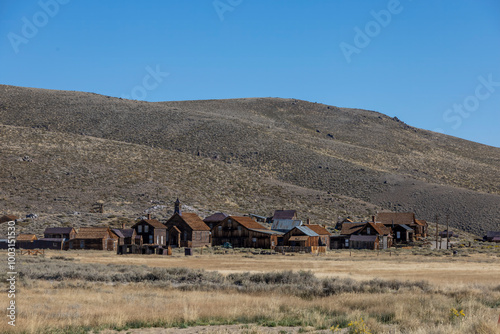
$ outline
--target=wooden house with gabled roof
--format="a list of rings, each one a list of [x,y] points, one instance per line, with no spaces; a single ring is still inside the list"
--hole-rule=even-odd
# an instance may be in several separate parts
[[[387,227],[389,227],[396,231],[396,226],[401,225],[405,225],[413,230],[413,234],[412,239],[414,237],[418,239],[421,237],[426,237],[428,232],[428,223],[424,220],[419,220],[415,219],[415,214],[411,212],[380,212],[375,216],[373,220],[378,223],[382,223]],[[394,239],[398,239],[396,234]],[[398,230],[403,231],[399,227]],[[400,239],[404,239],[402,236]]]
[[[326,246],[327,249],[330,249],[330,243],[331,233],[323,226],[315,224],[306,224],[304,226],[310,229],[319,235],[319,239],[318,244],[320,246]]]
[[[166,246],[167,242],[167,237],[166,235],[167,227],[159,221],[155,219],[152,219],[150,214],[148,214],[146,219],[141,219],[131,227],[136,231],[136,236],[141,236],[143,244],[152,245]]]
[[[282,232],[270,230],[249,217],[239,216],[228,216],[221,222],[212,228],[212,245],[215,246],[223,245],[226,243],[230,243],[235,248],[255,248],[272,249],[278,245],[278,237],[283,236]]]
[[[111,231],[109,227],[81,227],[78,232],[75,238],[69,241],[69,249],[86,249],[101,250],[116,251],[118,244],[118,237]]]

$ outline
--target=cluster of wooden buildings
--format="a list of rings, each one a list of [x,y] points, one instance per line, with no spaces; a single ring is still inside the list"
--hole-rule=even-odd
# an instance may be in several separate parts
[[[238,248],[250,248],[273,249],[280,252],[295,251],[324,251],[328,249],[385,249],[398,244],[405,244],[427,237],[428,225],[426,221],[416,219],[414,213],[397,213],[385,212],[379,213],[368,222],[355,222],[348,220],[338,223],[336,228],[341,233],[332,235],[323,225],[310,224],[309,220],[305,223],[298,219],[296,210],[276,210],[271,218],[254,215],[244,216],[230,216],[220,212],[202,219],[197,214],[181,212],[180,201],[176,200],[173,215],[167,220],[162,222],[147,215],[128,228],[90,227],[82,227],[77,231],[71,227],[53,227],[45,229],[43,239],[33,234],[22,234],[17,237],[17,247],[27,249],[86,249],[115,251],[119,253],[155,253],[160,254],[167,253],[169,248],[183,247],[187,248],[211,246],[220,246]],[[491,241],[497,241],[500,236],[491,234]],[[271,223],[271,228],[266,227],[262,223]]]

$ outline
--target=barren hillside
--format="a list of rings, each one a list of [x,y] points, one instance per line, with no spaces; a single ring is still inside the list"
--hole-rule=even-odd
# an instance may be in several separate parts
[[[127,197],[141,187],[166,189],[159,196],[165,198],[181,193],[198,195],[186,197],[205,210],[230,208],[226,202],[246,201],[244,206],[239,204],[233,208],[237,212],[255,211],[266,214],[277,206],[293,207],[330,221],[348,213],[367,216],[381,208],[399,211],[415,211],[418,217],[432,221],[435,214],[450,214],[450,225],[480,234],[487,230],[500,228],[500,149],[414,128],[396,119],[371,111],[341,108],[291,99],[265,98],[151,103],[125,100],[89,93],[0,86],[0,124],[26,128],[1,127],[2,160],[19,158],[34,145],[29,138],[36,137],[39,145],[52,147],[45,140],[72,141],[60,154],[58,168],[72,168],[71,177],[61,176],[59,188],[71,187],[78,189],[82,179],[88,178],[99,153],[102,170],[87,193],[78,190],[72,200],[85,206],[101,192],[111,197]],[[17,178],[19,191],[27,191],[27,185],[37,187],[39,181],[28,183],[31,176],[30,164],[13,163],[1,176],[2,185],[12,186],[11,175],[26,174],[22,182]],[[171,187],[174,181],[170,166],[173,160],[185,180],[182,186]],[[220,190],[226,188],[227,178],[245,185],[229,196]],[[102,143],[99,149],[78,150],[80,141]],[[45,193],[39,191],[33,205],[53,196],[55,189]],[[0,202],[3,206],[18,205],[27,195],[19,195],[19,201],[10,204],[5,198]],[[335,198],[349,198],[347,204],[331,205]],[[142,153],[153,157],[144,170]],[[126,177],[114,177],[124,168],[131,169]],[[135,167],[142,178],[128,180]],[[4,134],[9,131],[17,132],[18,137],[9,138]],[[56,167],[45,166],[44,173],[53,173]],[[213,173],[213,166],[231,171]],[[40,151],[40,159],[50,156],[49,151]],[[300,201],[289,193],[304,194]],[[135,203],[136,195],[126,200]],[[141,174],[145,170],[155,177]]]

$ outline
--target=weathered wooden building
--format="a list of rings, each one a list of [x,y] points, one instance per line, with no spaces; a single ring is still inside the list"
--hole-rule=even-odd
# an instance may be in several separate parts
[[[349,240],[349,248],[352,249],[365,249],[374,250],[379,249],[379,236],[377,235],[351,235],[350,239]]]
[[[198,215],[194,213],[189,213],[177,212],[164,224],[167,228],[167,235],[168,245],[175,247],[202,247],[211,245],[210,235],[210,229]]]
[[[216,225],[224,220],[228,215],[224,213],[220,212],[217,212],[203,219],[203,222],[211,229]]]
[[[315,247],[319,246],[319,242],[320,236],[306,225],[302,226],[296,226],[291,230],[284,234],[283,238],[284,242],[284,246],[299,247]]]
[[[488,231],[485,237],[484,238],[485,241],[492,242],[496,242],[496,243],[500,242],[500,231]]]
[[[45,229],[44,234],[44,238],[49,238],[54,239],[52,238],[64,239],[68,240],[76,237],[76,230],[72,227],[50,227]]]
[[[304,226],[315,232],[319,235],[319,239],[318,244],[320,246],[326,246],[327,249],[330,249],[330,243],[331,233],[323,226],[315,224],[308,224],[304,225]]]
[[[236,248],[255,248],[272,249],[278,245],[278,237],[284,234],[280,232],[267,229],[262,225],[248,217],[236,216],[228,216],[221,222],[212,228],[212,246],[224,245],[225,243],[229,243]]]
[[[136,231],[136,236],[141,236],[143,244],[166,246],[167,244],[167,227],[156,219],[152,219],[149,213],[146,219],[141,219],[131,227]]]
[[[428,223],[424,220],[415,220],[415,214],[411,212],[380,212],[375,216],[373,220],[378,223],[382,223],[387,227],[389,227],[396,231],[396,226],[401,225],[405,225],[413,230],[413,237],[417,239],[417,240],[422,237],[426,237],[428,232]],[[394,239],[398,240],[397,236],[394,234]],[[403,239],[403,236],[400,238]]]
[[[335,243],[337,247],[359,249],[373,249],[372,246],[380,247],[381,249],[385,249],[391,247],[393,243],[392,229],[380,223],[370,222],[355,222],[351,223],[343,223],[340,234],[344,237],[344,244]],[[377,238],[360,238],[356,237],[353,239],[352,236],[377,236]],[[352,244],[352,240],[356,241],[354,245]]]
[[[69,249],[84,249],[101,250],[116,251],[118,244],[118,237],[107,227],[81,227],[78,232],[75,238],[69,241]]]
[[[119,246],[126,245],[136,245],[141,246],[142,244],[142,236],[138,236],[136,230],[132,228],[127,229],[123,228],[119,229],[115,228],[110,230],[119,238],[118,240],[118,244]]]

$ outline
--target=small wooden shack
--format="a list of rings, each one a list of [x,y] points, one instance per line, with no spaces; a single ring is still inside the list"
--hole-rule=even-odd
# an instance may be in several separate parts
[[[118,244],[119,246],[126,245],[138,245],[142,244],[142,237],[136,238],[137,236],[136,230],[132,228],[127,229],[123,228],[119,229],[118,228],[114,228],[110,230],[119,238],[118,240]],[[136,242],[139,241],[139,243]]]
[[[283,235],[281,232],[270,230],[266,228],[259,223],[253,220],[249,217],[237,216],[229,216],[212,228],[212,246],[224,245],[225,243],[229,243],[236,248],[256,248],[271,249],[277,246],[278,237]]]

